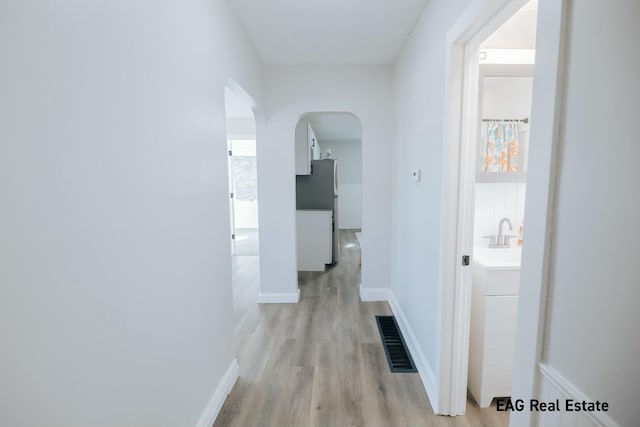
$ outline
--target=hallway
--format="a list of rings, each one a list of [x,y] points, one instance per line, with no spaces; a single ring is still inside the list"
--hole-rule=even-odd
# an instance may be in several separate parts
[[[240,369],[240,377],[224,405],[214,426],[237,426],[448,426],[507,426],[509,414],[496,412],[495,405],[482,411],[470,400],[466,416],[454,418],[436,416],[432,412],[418,374],[390,374],[375,321],[375,315],[392,314],[387,302],[360,302],[358,292],[360,281],[359,257],[360,247],[353,231],[343,231],[341,235],[341,260],[336,266],[322,273],[308,272],[298,274],[302,300],[297,304],[271,304],[255,306],[250,316],[257,316],[255,329],[237,344]]]

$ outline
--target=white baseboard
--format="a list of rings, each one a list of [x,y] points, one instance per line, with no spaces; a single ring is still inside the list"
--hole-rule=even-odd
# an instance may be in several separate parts
[[[339,229],[361,229],[361,224],[359,223],[340,223],[339,225]]]
[[[239,375],[239,367],[237,359],[234,358],[227,370],[220,381],[212,397],[207,405],[196,426],[197,427],[212,427],[227,397],[231,391],[237,380]]]
[[[411,354],[430,402],[431,406],[436,414],[439,414],[438,401],[438,389],[435,376],[434,371],[424,355],[415,335],[407,320],[405,315],[400,306],[392,290],[389,290],[389,304],[400,328],[403,336]]]
[[[564,399],[572,399],[577,402],[582,401],[592,402],[599,399],[593,399],[588,396],[552,367],[545,363],[539,363],[538,369],[542,377],[540,394],[539,398],[543,400]],[[575,412],[565,412],[561,411],[558,415],[560,417],[561,425],[575,425],[595,427],[621,427],[605,412],[589,412],[585,411]],[[558,425],[558,420],[554,419],[547,420],[544,416],[539,416],[537,422],[538,426],[545,426],[554,424]]]
[[[286,294],[282,293],[271,293],[267,294],[259,293],[258,298],[258,303],[298,303],[300,299],[300,291],[298,288],[296,293],[290,293]]]
[[[360,297],[361,301],[389,301],[390,289],[388,288],[370,288],[364,287],[360,284]]]

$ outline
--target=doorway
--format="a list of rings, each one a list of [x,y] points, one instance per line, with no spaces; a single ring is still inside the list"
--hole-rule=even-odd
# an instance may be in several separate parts
[[[249,96],[236,84],[231,84],[225,88],[225,114],[228,160],[230,231],[230,247],[232,267],[232,287],[236,350],[239,355],[257,318],[251,314],[257,309],[257,302],[260,284],[258,218],[257,156],[256,123]]]
[[[236,136],[228,139],[229,170],[231,226],[232,256],[258,256],[259,252],[258,219],[257,174],[256,138],[241,139]]]
[[[467,390],[480,408],[498,405],[496,399],[511,397],[516,340],[521,260],[524,239],[526,179],[528,162],[529,130],[532,124],[531,113],[537,13],[537,0],[531,0],[509,18],[479,45],[477,121],[479,131],[475,134],[476,160],[472,166],[475,170],[475,177],[471,176],[474,190],[469,201],[473,214],[473,234],[463,236],[464,240],[472,239],[471,278],[468,289],[470,293],[468,369]]]
[[[360,120],[354,114],[337,112],[314,112],[302,115],[295,127],[296,191],[296,216],[297,270],[304,272],[323,272],[328,265],[333,266],[340,262],[342,249],[349,251],[358,250],[356,258],[361,266],[360,250],[362,243],[362,129]]]
[[[528,140],[532,127],[538,126],[531,111],[531,82],[536,45],[537,1],[507,0],[493,4],[490,8],[476,8],[476,1],[447,35],[451,49],[448,102],[449,106],[447,177],[445,235],[456,237],[444,240],[445,268],[443,274],[444,284],[451,283],[443,292],[440,377],[441,381],[438,398],[439,414],[460,415],[466,412],[468,384],[470,390],[475,387],[475,369],[491,356],[481,347],[481,356],[474,354],[469,358],[470,342],[474,353],[484,337],[484,323],[471,321],[475,296],[482,295],[484,313],[510,312],[511,321],[499,322],[499,326],[517,324],[518,295],[503,295],[513,297],[509,307],[492,307],[492,303],[506,301],[501,294],[499,300],[488,300],[494,288],[483,294],[482,288],[475,292],[473,283],[481,281],[474,265],[484,256],[486,265],[498,254],[506,255],[507,245],[512,247],[513,256],[512,265],[520,265],[519,243],[526,241],[520,234],[524,219],[524,197],[528,164]],[[499,353],[510,361],[514,358],[516,329],[511,334],[510,350]],[[501,374],[508,386],[493,397],[511,394],[511,372]],[[482,407],[487,405],[487,397],[472,394]],[[543,119],[540,124],[542,130],[554,125]],[[559,19],[556,10],[548,18]],[[547,104],[549,100],[546,95],[539,98]],[[526,106],[525,111],[519,110],[518,103]],[[498,362],[507,371],[514,369]],[[557,68],[544,71],[557,73]],[[521,94],[510,98],[506,95]]]

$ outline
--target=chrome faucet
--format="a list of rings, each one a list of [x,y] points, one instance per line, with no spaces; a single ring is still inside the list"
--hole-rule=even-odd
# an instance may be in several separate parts
[[[503,226],[505,221],[509,227],[509,230],[512,231],[513,229],[512,225],[510,221],[506,216],[500,220],[499,224],[499,228],[498,235],[483,236],[490,239],[489,248],[510,248],[510,238],[515,236],[503,234]]]
[[[510,221],[507,217],[505,217],[500,220],[499,225],[499,230],[497,238],[497,243],[502,247],[506,248],[510,247],[510,242],[509,238],[512,236],[507,235],[503,235],[502,229],[505,222],[508,224],[509,228],[510,231],[514,230]]]

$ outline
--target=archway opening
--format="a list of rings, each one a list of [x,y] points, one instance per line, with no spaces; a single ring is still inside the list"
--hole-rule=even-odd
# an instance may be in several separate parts
[[[296,192],[297,271],[302,272],[324,271],[328,267],[337,264],[341,258],[341,249],[358,250],[357,261],[361,265],[360,251],[362,240],[362,126],[360,121],[354,114],[343,112],[311,112],[302,115],[295,128]]]

